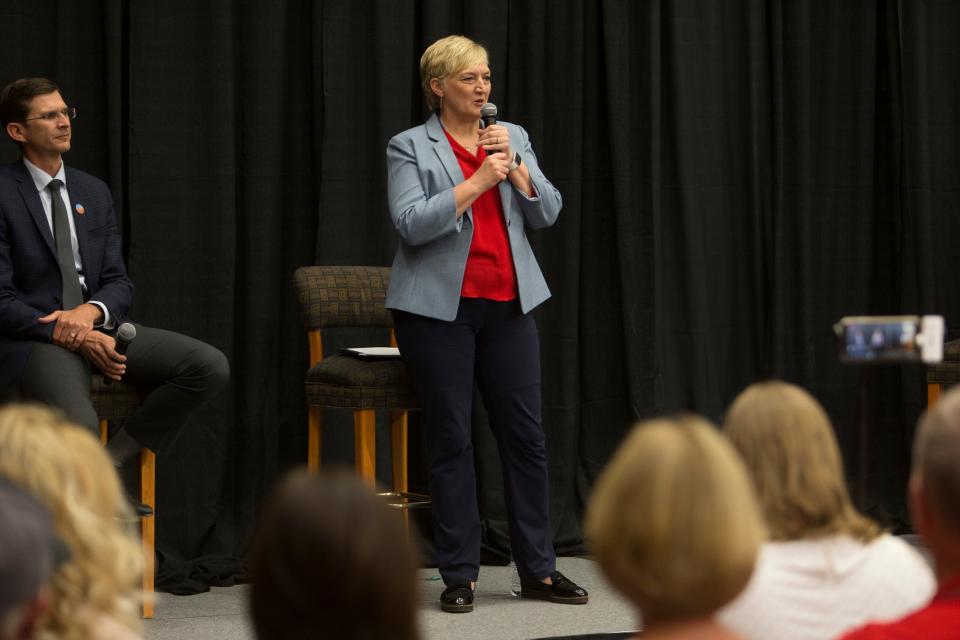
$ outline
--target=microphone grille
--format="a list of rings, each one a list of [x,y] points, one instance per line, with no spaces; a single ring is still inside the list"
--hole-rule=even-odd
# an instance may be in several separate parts
[[[117,333],[117,340],[123,342],[131,342],[136,336],[136,330],[134,325],[130,323],[122,323],[119,327]]]
[[[496,117],[498,113],[497,105],[488,102],[484,104],[481,108],[481,117]]]

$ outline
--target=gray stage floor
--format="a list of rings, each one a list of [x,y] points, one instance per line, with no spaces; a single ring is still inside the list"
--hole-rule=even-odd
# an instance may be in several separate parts
[[[435,570],[421,570],[421,627],[423,640],[524,640],[551,636],[632,630],[637,628],[637,621],[632,608],[604,581],[594,561],[578,558],[558,558],[558,569],[587,589],[591,596],[590,603],[582,606],[561,605],[520,599],[509,594],[510,570],[506,567],[483,567],[478,585],[475,612],[468,614],[446,614],[439,610],[438,599],[443,587]],[[147,640],[253,640],[254,636],[245,610],[247,586],[215,588],[208,593],[191,596],[158,595],[154,620],[144,621],[144,635]]]

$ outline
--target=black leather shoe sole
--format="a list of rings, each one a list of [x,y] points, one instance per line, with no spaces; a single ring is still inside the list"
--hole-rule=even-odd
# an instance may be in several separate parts
[[[579,596],[565,596],[556,594],[551,590],[546,591],[532,590],[525,588],[521,592],[521,597],[528,599],[537,599],[562,604],[587,604],[589,600],[589,595]]]
[[[450,613],[463,613],[472,612],[474,608],[473,603],[458,605],[460,604],[454,604],[441,601],[441,607],[442,611]]]

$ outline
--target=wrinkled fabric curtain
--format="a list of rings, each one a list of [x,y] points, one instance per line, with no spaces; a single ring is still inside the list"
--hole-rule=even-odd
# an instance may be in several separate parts
[[[159,461],[157,526],[161,587],[185,593],[242,576],[242,564],[259,506],[280,472],[305,460],[306,424],[303,385],[308,350],[290,280],[295,267],[308,264],[390,264],[397,241],[386,211],[384,149],[390,136],[425,120],[417,66],[422,49],[439,37],[460,32],[487,44],[500,116],[527,128],[544,171],[563,193],[565,205],[556,226],[529,234],[554,296],[535,312],[542,340],[544,419],[550,458],[553,527],[561,554],[584,550],[580,519],[592,482],[634,420],[667,412],[698,411],[717,421],[742,387],[760,378],[779,377],[804,385],[823,402],[834,421],[851,477],[866,471],[865,509],[896,527],[905,521],[904,490],[912,426],[923,404],[924,369],[916,365],[863,369],[838,364],[831,326],[842,314],[943,313],[951,335],[960,327],[956,236],[960,186],[960,51],[954,43],[960,4],[938,1],[628,0],[592,2],[410,0],[372,3],[294,0],[265,3],[160,1],[145,3],[16,0],[0,5],[1,82],[33,74],[53,77],[79,112],[69,164],[107,180],[116,200],[130,273],[138,287],[132,315],[139,321],[206,339],[229,355],[233,370],[232,388],[188,425],[174,455]],[[499,464],[482,406],[476,402],[474,435],[488,561],[505,561],[508,552]],[[329,415],[325,432],[324,464],[352,463],[351,417]],[[413,417],[412,484],[426,488],[425,445]],[[379,336],[347,331],[328,336],[327,347],[375,341]],[[378,475],[389,482],[389,441],[381,424]],[[16,159],[14,146],[4,146],[4,161]]]

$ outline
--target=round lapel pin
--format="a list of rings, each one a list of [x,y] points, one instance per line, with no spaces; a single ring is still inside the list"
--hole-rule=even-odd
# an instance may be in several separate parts
[[[77,204],[75,205],[75,209],[77,213],[77,214],[81,215],[85,214],[85,209],[82,204]]]

